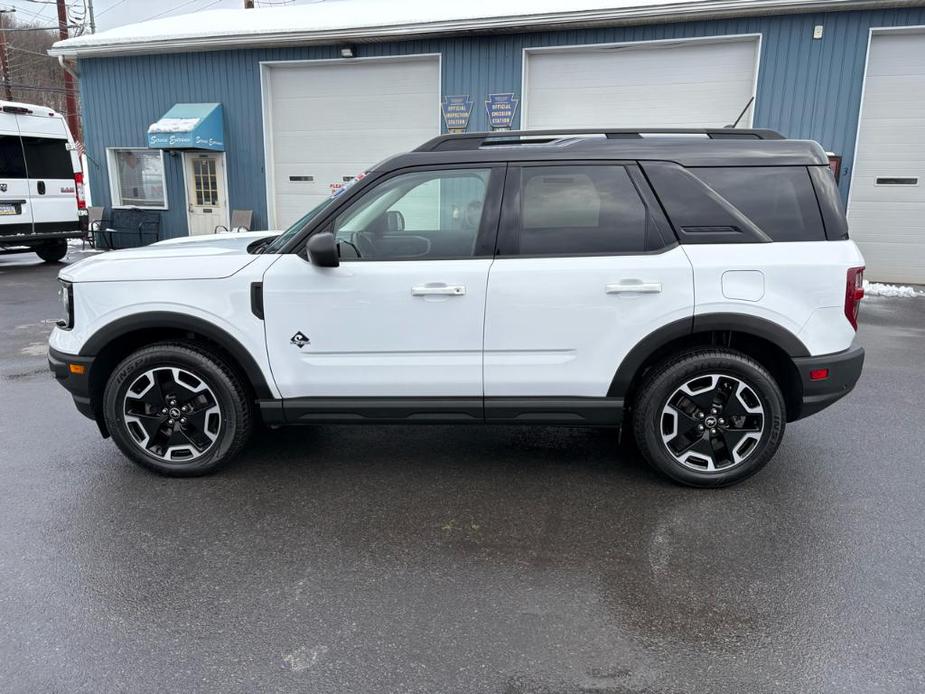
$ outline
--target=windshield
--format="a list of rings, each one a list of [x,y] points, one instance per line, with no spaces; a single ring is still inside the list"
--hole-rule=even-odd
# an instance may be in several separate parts
[[[332,192],[330,196],[313,208],[294,223],[265,247],[263,253],[277,253],[294,237],[298,234],[313,220],[333,204],[335,200],[346,191],[366,176],[366,172],[363,172]]]

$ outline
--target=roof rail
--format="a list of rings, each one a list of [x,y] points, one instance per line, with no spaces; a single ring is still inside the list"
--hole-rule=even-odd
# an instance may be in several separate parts
[[[628,129],[593,128],[579,129],[552,129],[480,132],[440,135],[420,145],[415,151],[424,152],[474,150],[484,146],[526,144],[544,144],[568,137],[592,135],[604,136],[608,139],[633,139],[663,135],[703,135],[711,139],[752,139],[775,140],[785,139],[783,135],[776,131],[768,129],[711,128],[705,129],[670,128]]]

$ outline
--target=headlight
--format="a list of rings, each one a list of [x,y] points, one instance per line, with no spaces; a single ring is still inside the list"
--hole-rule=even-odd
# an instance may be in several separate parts
[[[74,322],[73,291],[73,285],[69,282],[59,280],[60,284],[59,291],[59,295],[61,299],[63,308],[64,318],[57,321],[58,328],[69,329],[73,328]]]

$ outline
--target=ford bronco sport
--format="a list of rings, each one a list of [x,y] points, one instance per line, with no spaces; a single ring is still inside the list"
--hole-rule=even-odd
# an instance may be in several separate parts
[[[767,463],[781,442],[786,423],[814,414],[851,391],[860,374],[864,351],[854,344],[863,273],[863,258],[848,236],[846,221],[826,155],[815,142],[789,140],[770,130],[542,131],[445,135],[378,165],[282,232],[259,232],[177,239],[85,259],[60,271],[65,317],[50,336],[50,367],[85,414],[135,462],[166,475],[196,475],[213,471],[239,453],[258,419],[268,425],[332,423],[501,423],[613,426],[631,431],[645,460],[675,480],[692,486],[719,487],[747,478]]]

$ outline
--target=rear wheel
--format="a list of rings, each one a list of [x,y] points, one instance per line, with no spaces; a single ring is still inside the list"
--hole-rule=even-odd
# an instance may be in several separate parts
[[[218,357],[192,345],[163,343],[144,348],[126,358],[112,373],[104,393],[104,417],[114,440],[125,455],[138,464],[163,474],[174,476],[195,476],[209,473],[229,462],[242,448],[250,433],[253,419],[247,392],[237,374]]]
[[[57,262],[64,258],[68,251],[67,241],[63,239],[57,239],[43,244],[35,248],[36,254],[44,261],[49,263],[53,262]]]
[[[744,354],[726,349],[706,349],[681,354],[654,370],[639,390],[633,421],[635,435],[641,452],[650,464],[676,481],[697,487],[718,487],[736,483],[754,474],[773,457],[782,439],[785,419],[784,403],[780,388],[764,367]]]

